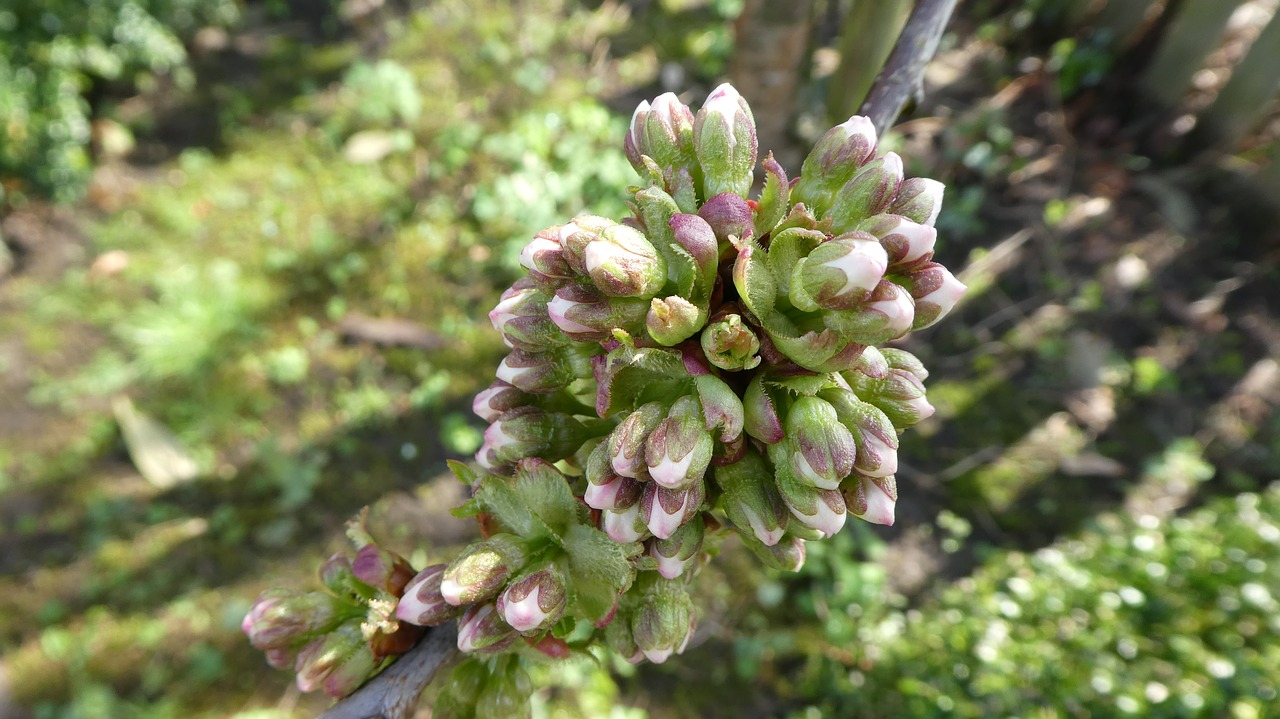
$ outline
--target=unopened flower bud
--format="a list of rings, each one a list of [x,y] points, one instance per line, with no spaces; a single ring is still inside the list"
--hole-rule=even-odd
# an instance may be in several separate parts
[[[856,484],[844,491],[845,500],[847,504],[849,513],[856,517],[875,524],[890,525],[894,523],[897,494],[896,479],[892,476],[878,478],[864,477],[859,478]]]
[[[546,628],[558,621],[567,603],[567,590],[564,574],[557,561],[546,561],[528,570],[510,582],[498,598],[496,606],[507,623],[518,632],[527,633]]]
[[[816,487],[800,479],[785,465],[776,465],[776,483],[780,494],[793,517],[806,526],[819,532],[828,537],[835,535],[844,525],[846,518],[846,503],[838,489],[824,489]]]
[[[791,191],[791,201],[801,202],[820,215],[827,213],[835,195],[857,171],[874,156],[877,140],[875,127],[867,117],[853,116],[843,123],[830,129],[820,138],[804,161],[798,183]]]
[[[571,455],[585,442],[597,435],[595,431],[568,414],[546,412],[534,407],[519,407],[502,415],[485,430],[483,444],[476,454],[476,460],[484,468],[491,469],[513,463],[521,459],[534,457],[555,461]]]
[[[932,257],[937,238],[937,230],[931,226],[919,223],[898,215],[882,214],[873,217],[861,224],[858,228],[877,238],[886,251],[889,265],[895,272],[900,273],[927,263]]]
[[[913,329],[922,329],[935,323],[950,312],[964,295],[968,287],[960,282],[946,267],[936,263],[929,263],[919,270],[903,277],[903,284],[915,300],[915,313]]]
[[[680,652],[686,645],[693,628],[693,604],[681,583],[655,577],[645,586],[637,589],[641,592],[638,606],[631,618],[631,627],[634,640],[647,659],[654,663],[662,663],[674,653]]]
[[[497,379],[510,384],[523,391],[536,394],[546,394],[563,388],[577,377],[576,368],[567,351],[552,350],[532,352],[521,349],[514,349],[500,363],[496,372]]]
[[[869,296],[881,281],[888,265],[886,252],[879,241],[866,233],[850,232],[820,244],[794,267],[790,287],[790,298],[796,307],[808,310],[819,308],[835,310],[847,310],[855,307]]]
[[[639,541],[648,535],[649,531],[641,514],[642,502],[637,502],[621,510],[609,509],[603,510],[601,514],[601,527],[612,540],[621,543],[629,543]]]
[[[514,644],[519,635],[502,617],[492,601],[468,607],[459,618],[457,648],[464,653],[491,654],[500,653]]]
[[[682,575],[688,565],[697,559],[701,551],[705,528],[705,523],[699,515],[683,525],[667,538],[655,538],[648,541],[648,554],[658,562],[658,573],[668,579],[674,579]]]
[[[645,172],[640,156],[649,156],[662,170],[683,169],[693,169],[695,157],[693,149],[693,113],[687,106],[680,102],[674,93],[663,93],[650,103],[646,101],[640,103],[633,114],[624,146],[625,153],[634,168],[644,176]]]
[[[889,205],[888,212],[902,216],[923,225],[934,226],[942,206],[945,186],[939,181],[927,178],[908,178],[903,181],[894,200]]]
[[[533,396],[501,380],[497,380],[476,395],[473,401],[473,410],[476,415],[485,421],[491,423],[498,419],[502,414],[513,409],[530,404],[533,400]]]
[[[698,216],[705,220],[712,229],[717,240],[721,243],[728,243],[730,237],[743,239],[753,234],[754,219],[751,207],[743,197],[730,191],[710,197],[698,210]]]
[[[335,597],[321,592],[296,593],[283,590],[270,590],[259,597],[244,618],[240,626],[252,645],[260,650],[285,649],[296,648],[307,641],[332,629],[342,618]]]
[[[858,373],[849,373],[850,384],[860,398],[880,409],[891,421],[895,427],[900,430],[908,428],[933,415],[935,410],[926,397],[926,391],[920,379],[906,370],[900,369],[890,369],[882,379],[874,379]]]
[[[548,303],[548,314],[554,324],[571,339],[582,341],[599,341],[609,338],[614,329],[634,330],[643,326],[650,303],[647,299],[627,298],[609,298],[593,287],[577,284],[568,284],[556,290],[555,295]]]
[[[848,428],[841,424],[834,408],[825,400],[812,396],[801,396],[789,409],[786,420],[789,452],[788,463],[797,480],[821,489],[833,490],[838,488],[841,480],[852,472],[857,447]]]
[[[667,407],[659,402],[650,402],[641,406],[626,416],[611,433],[607,441],[607,455],[614,471],[624,477],[636,478],[647,469],[645,462],[645,449],[648,438],[663,420],[667,414]]]
[[[322,584],[333,593],[343,598],[354,599],[362,595],[365,588],[361,586],[352,569],[350,556],[345,552],[339,552],[330,556],[321,568],[319,573]]]
[[[890,152],[864,165],[835,195],[832,206],[828,214],[832,221],[831,232],[839,234],[856,229],[860,223],[884,211],[895,196],[903,179],[903,168],[901,158],[895,153]]]
[[[589,507],[599,510],[623,510],[636,504],[640,500],[643,489],[642,484],[635,479],[617,474],[606,460],[600,472],[587,472],[588,481],[583,500]]]
[[[726,83],[714,89],[694,119],[694,146],[703,177],[703,198],[710,198],[725,192],[731,192],[745,197],[752,187],[757,156],[757,143],[755,123],[748,104],[732,86]]]
[[[902,336],[912,329],[914,314],[914,302],[905,289],[888,280],[882,280],[864,302],[853,309],[827,312],[823,318],[827,326],[849,340],[866,345],[876,345]]]
[[[786,435],[777,405],[778,400],[772,395],[763,373],[759,373],[749,384],[744,396],[744,428],[747,434],[767,444],[773,444],[781,441]]]
[[[624,616],[616,619],[605,627],[604,637],[608,647],[625,660],[632,664],[637,664],[644,660],[644,655],[636,643],[631,627],[630,616]]]
[[[665,418],[654,428],[645,441],[645,460],[650,476],[657,484],[670,489],[684,488],[700,480],[710,461],[714,442],[707,428],[697,400],[691,396],[684,396],[675,402]]]
[[[747,450],[739,461],[714,469],[714,479],[722,490],[721,505],[730,521],[743,532],[751,534],[757,541],[766,546],[776,545],[786,531],[788,512],[771,477],[772,471],[761,457],[753,450]]]
[[[921,361],[914,355],[904,350],[893,348],[884,348],[880,350],[890,369],[900,369],[914,376],[921,381],[928,379],[929,373]]]
[[[606,296],[650,298],[660,290],[667,278],[666,262],[642,232],[625,225],[615,223],[603,228],[597,233],[581,232],[573,236],[570,241],[575,244],[581,242],[582,269],[591,279],[594,286]]]
[[[456,617],[461,613],[461,609],[445,600],[440,589],[447,564],[438,564],[429,566],[418,573],[406,587],[396,609],[397,619],[419,626],[436,626]]]
[[[530,271],[531,275],[545,285],[553,287],[570,280],[574,275],[563,255],[563,248],[560,241],[562,226],[543,229],[523,249],[519,257],[520,264]]]
[[[708,360],[714,365],[725,370],[732,371],[752,369],[759,365],[761,360],[759,356],[760,342],[754,331],[743,322],[740,315],[731,313],[723,316],[710,324],[702,331],[701,344]]]
[[[549,317],[547,307],[549,296],[540,290],[532,287],[510,289],[504,293],[501,300],[489,314],[490,321],[496,331],[503,335],[504,342],[510,347],[533,351],[564,343],[566,339]]]
[[[297,687],[304,693],[323,688],[326,694],[335,697],[345,696],[360,686],[376,667],[377,663],[369,646],[362,634],[358,622],[345,622],[327,634],[309,643],[299,651],[295,665]]]
[[[448,565],[441,577],[440,592],[447,603],[458,606],[485,601],[496,596],[508,579],[525,565],[527,558],[527,548],[519,538],[509,534],[500,533],[470,545]]]
[[[705,317],[701,309],[688,300],[678,295],[673,295],[663,298],[653,298],[645,322],[647,332],[654,341],[665,346],[673,346],[687,339],[698,331],[704,325]]]
[[[364,583],[398,597],[415,574],[408,561],[396,553],[373,544],[367,544],[358,550],[352,564],[353,575]]]
[[[672,489],[654,482],[645,483],[642,497],[639,504],[641,517],[650,532],[660,539],[671,538],[678,528],[693,519],[700,510],[705,494],[703,481],[699,479],[682,488]]]
[[[852,391],[840,389],[825,389],[819,395],[834,407],[841,423],[849,429],[857,445],[857,454],[853,468],[863,474],[873,477],[884,477],[892,475],[897,471],[898,462],[897,458],[898,438],[892,422],[883,412],[874,406],[860,400]]]
[[[745,421],[745,410],[737,392],[723,380],[710,373],[695,375],[694,380],[695,390],[700,404],[706,429],[723,444],[735,443],[741,439]]]

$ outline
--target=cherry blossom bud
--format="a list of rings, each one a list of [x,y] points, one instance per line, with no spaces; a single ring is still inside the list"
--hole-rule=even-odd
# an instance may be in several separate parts
[[[483,468],[492,469],[511,464],[521,459],[534,457],[555,461],[570,456],[588,440],[598,435],[595,429],[587,426],[569,414],[547,412],[534,407],[519,407],[502,415],[485,430],[483,444],[476,454],[476,460]]]
[[[892,475],[897,471],[897,458],[898,440],[897,433],[888,417],[876,407],[860,400],[852,391],[840,389],[826,389],[819,395],[834,407],[841,423],[849,429],[857,445],[857,454],[854,464],[854,470],[871,477],[884,477]]]
[[[852,472],[856,449],[854,440],[848,428],[841,424],[834,408],[825,400],[812,396],[801,396],[787,412],[786,425],[788,440],[787,463],[797,480],[818,488],[832,490],[838,488],[841,480]]]
[[[666,262],[643,233],[625,225],[613,223],[595,233],[585,231],[577,233],[569,239],[571,249],[580,249],[582,271],[591,278],[593,284],[602,294],[612,297],[633,297],[650,298],[660,290],[667,278]]]
[[[473,401],[473,410],[476,415],[485,421],[491,423],[507,411],[530,404],[533,400],[533,396],[501,380],[497,380],[476,395]]]
[[[708,360],[715,366],[728,371],[749,370],[759,365],[761,360],[759,356],[760,342],[754,331],[743,322],[740,315],[731,313],[721,317],[704,328],[701,335],[701,345]]]
[[[936,263],[929,263],[919,270],[904,277],[902,282],[915,300],[916,308],[913,329],[922,329],[935,323],[950,312],[964,295],[968,287],[962,283],[945,267]]]
[[[791,201],[802,202],[819,215],[828,213],[835,195],[861,167],[874,157],[877,140],[875,127],[867,117],[853,116],[843,123],[830,129],[820,138],[804,161],[798,183],[791,191]]]
[[[496,331],[503,335],[504,342],[510,347],[533,351],[564,343],[566,339],[550,319],[547,307],[550,297],[539,289],[529,287],[508,289],[503,295],[499,303],[488,315]]]
[[[926,397],[926,391],[920,379],[906,370],[900,369],[890,369],[882,379],[874,379],[858,373],[848,373],[850,384],[857,395],[865,401],[879,408],[891,421],[898,430],[906,429],[933,415],[935,410]]]
[[[705,324],[705,314],[701,309],[688,300],[678,294],[663,298],[653,298],[645,322],[646,329],[650,337],[659,344],[666,346],[673,346],[687,339],[698,331]]]
[[[703,177],[703,198],[710,198],[725,192],[731,192],[745,197],[752,187],[757,156],[756,126],[748,104],[732,86],[726,83],[713,90],[695,118],[693,129],[694,146]]]
[[[929,372],[918,358],[912,354],[904,350],[893,348],[884,348],[880,350],[890,369],[900,369],[914,376],[922,382],[928,378]]]
[[[829,537],[839,532],[846,520],[846,507],[845,500],[837,489],[824,489],[815,487],[799,478],[785,465],[776,465],[776,482],[779,493],[794,518],[804,525]]]
[[[903,272],[915,267],[920,267],[932,258],[938,232],[932,226],[915,222],[899,215],[882,214],[871,218],[858,227],[877,238],[886,251],[889,264],[896,272]]]
[[[710,462],[714,441],[706,427],[702,412],[697,400],[691,396],[684,396],[675,402],[665,418],[654,429],[645,440],[645,461],[650,476],[655,483],[670,489],[684,488],[700,480]]]
[[[903,179],[903,168],[901,159],[897,154],[890,152],[864,165],[835,195],[832,206],[828,214],[831,220],[831,232],[839,234],[856,229],[860,223],[884,211],[895,196]]]
[[[632,506],[639,502],[643,491],[643,484],[632,478],[624,477],[609,470],[606,481],[599,483],[589,481],[582,500],[590,507],[599,510],[623,510]]]
[[[296,648],[306,642],[332,629],[341,620],[341,613],[337,598],[322,592],[297,593],[283,590],[271,590],[262,594],[255,602],[242,621],[241,628],[253,646],[261,650]]]
[[[770,546],[777,544],[785,533],[787,522],[788,512],[771,478],[771,470],[761,457],[752,450],[748,450],[739,461],[714,469],[714,479],[722,491],[720,503],[730,521],[743,532],[750,534],[763,545]]]
[[[650,402],[639,407],[622,420],[610,435],[607,441],[607,455],[614,472],[624,477],[635,478],[648,469],[645,462],[646,442],[652,433],[667,415],[667,408],[662,402]]]
[[[765,443],[773,444],[781,441],[786,435],[777,404],[778,400],[771,394],[771,389],[766,383],[765,374],[758,374],[748,386],[744,396],[744,427],[747,434]]]
[[[493,602],[472,605],[467,608],[459,619],[457,648],[464,653],[495,654],[507,649],[515,643],[519,635],[509,624],[504,621]]]
[[[640,156],[649,156],[662,170],[683,169],[692,169],[694,165],[693,136],[693,113],[687,106],[680,102],[674,93],[665,93],[655,98],[652,103],[642,101],[633,114],[624,146],[625,153],[634,168],[641,174],[646,174]]]
[[[686,645],[692,631],[694,610],[692,601],[680,582],[654,577],[644,585],[634,590],[640,592],[639,604],[631,618],[632,635],[637,646],[648,660],[654,663],[662,663],[674,653],[679,653]]]
[[[527,633],[547,628],[559,620],[567,603],[566,577],[556,561],[545,561],[512,580],[499,597],[496,604],[498,610],[509,625],[518,632]]]
[[[914,314],[914,302],[905,289],[887,280],[882,280],[865,301],[853,309],[827,312],[823,318],[827,326],[849,340],[866,345],[875,345],[900,337],[912,329]]]
[[[577,229],[571,224],[553,227],[540,231],[523,249],[519,257],[520,264],[530,271],[531,275],[542,284],[552,287],[558,286],[575,276],[563,255],[563,248],[561,244],[561,236],[567,233],[571,233]]]
[[[648,541],[648,554],[657,561],[659,574],[668,579],[674,579],[682,575],[688,565],[697,559],[701,551],[705,528],[705,523],[699,515],[683,525],[667,539],[655,538]]]
[[[887,211],[905,217],[922,225],[933,226],[937,220],[942,204],[945,187],[941,182],[927,178],[908,178],[900,185],[897,195],[889,206]]]
[[[608,339],[614,329],[635,330],[643,326],[650,304],[649,300],[632,298],[609,298],[593,287],[576,284],[568,284],[556,290],[555,295],[548,303],[548,314],[553,323],[571,339],[582,341],[598,341]]]
[[[461,612],[460,608],[447,602],[442,595],[440,588],[447,564],[435,564],[427,567],[417,574],[406,587],[396,609],[397,619],[419,626],[437,626],[458,616]]]
[[[515,349],[501,361],[496,372],[497,379],[508,383],[523,391],[536,394],[544,394],[560,390],[577,378],[576,368],[567,351],[550,350],[533,352],[520,349]]]
[[[706,429],[724,443],[733,443],[740,440],[745,421],[743,404],[736,391],[723,380],[711,374],[699,374],[694,377],[695,390],[700,404]]]
[[[621,543],[629,543],[638,541],[647,536],[649,532],[644,519],[641,515],[641,502],[637,502],[621,510],[606,509],[601,512],[601,527],[612,540]]]
[[[500,533],[470,545],[448,565],[441,577],[440,592],[447,603],[458,606],[485,601],[496,596],[508,579],[525,565],[527,558],[527,547],[517,536]]]
[[[866,299],[881,281],[888,265],[886,252],[879,241],[866,233],[850,232],[820,244],[794,267],[790,287],[790,294],[793,304],[802,309],[821,308],[835,310],[845,310],[853,308]]]
[[[753,234],[754,220],[751,207],[743,197],[730,191],[710,197],[698,210],[698,216],[705,220],[712,229],[719,243],[728,243],[730,237],[743,239]]]
[[[705,494],[703,482],[699,479],[681,489],[672,489],[653,482],[646,483],[640,503],[640,515],[648,529],[655,536],[661,539],[670,538],[680,526],[693,519],[700,510]]]
[[[806,557],[805,540],[788,532],[774,545],[766,545],[759,542],[753,536],[746,534],[741,534],[744,544],[754,552],[767,567],[782,571],[797,572],[803,567]]]
[[[346,622],[327,634],[309,643],[299,651],[295,665],[297,687],[304,693],[322,689],[330,696],[341,697],[350,693],[360,686],[375,669],[377,663],[369,646],[362,634],[358,622]]]
[[[400,596],[408,582],[414,577],[415,573],[408,561],[396,553],[373,544],[368,544],[358,549],[352,564],[352,570],[355,577],[366,584],[384,591],[393,596]]]
[[[851,487],[845,490],[844,494],[849,513],[854,516],[874,524],[893,525],[895,518],[895,508],[897,496],[896,479],[892,476],[878,478],[862,477]]]

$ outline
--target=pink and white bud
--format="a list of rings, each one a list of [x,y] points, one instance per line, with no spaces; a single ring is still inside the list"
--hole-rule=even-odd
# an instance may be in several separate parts
[[[927,178],[910,178],[903,181],[895,198],[888,208],[889,212],[900,215],[920,224],[931,226],[935,224],[942,206],[945,187],[941,182]]]
[[[693,141],[697,159],[703,175],[703,198],[710,198],[725,192],[731,192],[745,197],[751,189],[757,157],[757,143],[755,123],[748,104],[732,86],[726,83],[713,90],[695,118],[693,126]]]
[[[602,483],[589,482],[583,496],[583,500],[589,507],[599,510],[621,510],[633,506],[640,500],[643,490],[642,484],[634,479],[609,473],[609,479]]]
[[[841,234],[855,229],[864,221],[884,211],[896,195],[903,180],[903,168],[901,158],[895,153],[891,152],[863,165],[835,195],[832,206],[827,216],[831,218],[831,232]]]
[[[608,455],[613,471],[624,477],[635,478],[647,470],[645,459],[647,440],[662,421],[668,410],[661,402],[650,402],[629,413],[608,437]]]
[[[500,381],[496,381],[487,388],[478,393],[473,400],[473,412],[484,421],[491,423],[497,420],[502,414],[515,408],[529,404],[532,400],[532,396],[525,392],[507,383]]]
[[[793,271],[790,290],[793,304],[802,308],[813,305],[826,309],[839,310],[851,309],[866,299],[881,281],[888,266],[886,251],[873,236],[862,232],[851,232],[824,242],[798,263]]]
[[[788,438],[786,442],[773,446],[780,448],[770,453],[780,455],[776,461],[783,461],[787,463],[799,481],[821,489],[833,490],[838,488],[842,479],[852,472],[857,449],[854,439],[848,428],[840,423],[835,409],[827,402],[815,396],[801,396],[788,411],[786,423]]]
[[[630,625],[635,643],[649,661],[661,664],[674,653],[678,653],[686,646],[694,623],[692,618],[694,613],[692,601],[681,583],[647,575],[642,585],[632,588],[640,595],[637,609],[631,617]]]
[[[883,315],[885,330],[893,333],[892,337],[896,338],[911,330],[915,311],[915,305],[910,295],[898,285],[891,283],[887,283],[887,289],[891,296],[881,299],[873,296],[872,300],[867,304],[867,308]]]
[[[904,284],[915,299],[916,310],[913,329],[922,329],[932,325],[948,314],[960,301],[967,289],[946,267],[936,263],[929,263],[918,271],[904,277]]]
[[[890,266],[900,273],[928,262],[932,257],[937,238],[937,230],[932,226],[915,222],[899,215],[880,214],[861,224],[860,229],[876,237],[886,251]]]
[[[748,449],[737,462],[714,468],[714,479],[722,491],[721,505],[730,521],[741,530],[748,531],[763,545],[770,546],[777,544],[786,531],[788,512],[771,477],[772,472],[763,459],[753,450]]]
[[[806,526],[820,532],[829,537],[839,532],[846,520],[846,507],[844,499],[838,490],[817,488],[797,478],[785,466],[777,467],[776,481],[779,492],[792,516]]]
[[[498,598],[496,605],[506,622],[518,632],[526,633],[544,629],[559,620],[567,603],[567,592],[565,578],[557,563],[553,561],[544,563],[512,581]]]
[[[597,289],[607,296],[616,297],[635,297],[650,298],[661,289],[667,278],[666,262],[644,234],[637,230],[619,223],[606,228],[585,244],[582,251],[583,267]]]
[[[647,543],[649,555],[657,561],[659,574],[668,579],[674,579],[682,575],[686,568],[700,556],[705,529],[705,522],[698,516],[683,525],[670,537],[665,539],[659,538],[650,539]]]
[[[871,477],[883,477],[893,475],[897,469],[898,435],[891,420],[877,407],[861,400],[853,391],[831,388],[822,391],[819,395],[835,409],[840,422],[849,429],[858,447],[853,469],[860,473]]]
[[[455,607],[485,601],[496,596],[509,577],[525,565],[527,558],[527,548],[521,540],[513,535],[500,533],[470,545],[447,566],[440,578],[439,591],[444,600]]]
[[[911,330],[914,316],[914,302],[905,289],[888,280],[882,280],[865,300],[854,309],[825,312],[823,316],[824,323],[846,340],[866,345],[876,345],[900,337]]]
[[[440,588],[446,564],[437,564],[426,567],[413,578],[407,586],[397,605],[396,614],[397,619],[418,626],[436,626],[456,617],[461,613],[460,608],[447,602],[442,595]]]
[[[803,163],[799,180],[792,190],[791,200],[803,203],[815,213],[824,214],[829,210],[835,193],[865,164],[873,158],[878,140],[874,126],[868,117],[854,116],[827,131],[818,141]]]
[[[895,509],[897,497],[896,481],[893,476],[879,478],[862,477],[850,488],[845,490],[845,498],[850,514],[871,523],[892,526],[895,520]]]
[[[683,489],[670,489],[652,482],[645,484],[643,495],[639,504],[641,517],[650,532],[660,539],[666,539],[672,536],[681,526],[695,517],[700,510],[705,494],[702,481],[698,481]]]
[[[493,654],[505,650],[515,643],[518,633],[504,621],[493,602],[481,603],[467,608],[459,620],[457,648],[464,653]]]
[[[715,442],[706,427],[702,412],[696,399],[691,396],[685,396],[677,400],[666,417],[653,430],[645,440],[645,461],[649,475],[657,484],[670,489],[683,488],[700,481],[710,461]]]
[[[629,543],[639,541],[648,535],[648,529],[641,515],[641,502],[637,502],[622,510],[606,509],[601,512],[601,527],[612,540],[621,543]]]

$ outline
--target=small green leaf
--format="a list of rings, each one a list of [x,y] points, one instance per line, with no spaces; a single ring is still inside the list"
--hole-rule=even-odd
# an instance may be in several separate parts
[[[755,237],[760,238],[776,227],[786,214],[790,199],[790,184],[782,167],[774,159],[771,152],[763,163],[766,173],[765,185],[762,191],[754,217]]]
[[[802,260],[825,239],[825,235],[818,231],[799,228],[790,228],[773,236],[768,253],[768,264],[776,282],[778,295],[784,297],[789,294],[791,281],[794,270]]]
[[[576,524],[569,528],[563,546],[569,556],[569,572],[578,612],[594,623],[604,618],[611,612],[619,594],[629,587],[636,574],[631,559],[643,552],[643,546],[637,542],[624,544],[616,542],[599,530],[583,524]]]
[[[478,479],[478,475],[471,467],[464,463],[459,461],[450,459],[447,462],[448,467],[458,480],[469,486],[475,486]]]

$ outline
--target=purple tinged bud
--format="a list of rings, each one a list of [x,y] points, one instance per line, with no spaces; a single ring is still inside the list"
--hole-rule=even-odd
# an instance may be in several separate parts
[[[933,226],[937,220],[942,204],[945,187],[941,182],[927,178],[910,178],[903,181],[894,200],[889,206],[888,211],[905,217],[922,225]]]
[[[847,514],[845,500],[837,488],[825,489],[812,486],[802,479],[798,478],[785,463],[775,464],[778,490],[792,516],[804,525],[829,537],[837,533],[844,526]]]
[[[583,268],[594,284],[605,296],[650,298],[659,291],[667,279],[666,262],[642,232],[624,225],[615,224],[606,228],[586,243],[582,249]]]
[[[548,314],[553,323],[570,338],[579,341],[601,341],[610,338],[613,330],[619,328],[630,331],[642,325],[649,305],[647,300],[631,298],[609,298],[600,293],[597,289],[576,284],[568,284],[556,290],[555,295],[548,303]]]
[[[728,243],[730,237],[742,239],[753,234],[754,220],[751,207],[743,197],[730,191],[710,197],[698,210],[698,215],[708,223],[719,242]]]
[[[739,314],[728,314],[711,323],[702,331],[701,344],[708,360],[717,367],[729,371],[749,370],[759,365],[762,360],[759,356],[760,342],[755,332],[743,322]]]
[[[601,514],[601,527],[612,540],[621,543],[629,543],[641,540],[649,533],[644,520],[641,515],[641,502],[637,502],[622,510],[604,509]]]
[[[655,538],[648,541],[648,554],[657,561],[659,574],[667,579],[674,579],[682,575],[689,564],[696,560],[701,551],[705,529],[705,522],[698,516],[683,525],[667,539]]]
[[[698,482],[708,466],[714,446],[714,441],[706,427],[702,412],[696,399],[691,396],[684,396],[676,401],[667,415],[647,437],[645,445],[645,461],[650,476],[655,483],[670,489],[679,489]]]
[[[661,540],[671,537],[679,527],[696,516],[705,497],[704,485],[700,479],[685,488],[673,489],[651,482],[645,484],[643,494],[639,504],[641,517],[650,532]]]
[[[904,277],[903,282],[907,290],[914,299],[916,308],[913,329],[922,329],[934,324],[949,313],[956,306],[967,290],[967,286],[962,283],[945,267],[936,263],[929,263],[919,270]]]
[[[875,127],[867,117],[853,116],[843,123],[832,128],[819,139],[803,164],[799,181],[792,190],[791,200],[795,202],[802,202],[819,214],[825,214],[831,206],[833,195],[865,164],[874,156],[877,140]]]
[[[849,513],[867,522],[889,526],[893,525],[895,520],[895,509],[897,497],[896,481],[893,475],[881,478],[860,477],[856,484],[844,491]]]
[[[705,322],[705,314],[701,309],[683,297],[675,295],[664,298],[653,298],[645,322],[647,332],[654,341],[665,346],[673,346],[687,339],[698,331]]]
[[[341,697],[355,690],[377,666],[371,650],[362,634],[358,622],[346,622],[331,632],[309,643],[299,651],[295,664],[297,687],[304,693],[323,688],[330,696]]]
[[[674,653],[680,653],[687,644],[694,625],[694,609],[693,604],[682,584],[675,581],[654,577],[639,589],[639,603],[631,617],[630,625],[635,643],[647,659],[654,663],[662,663]]]
[[[556,461],[571,456],[583,443],[597,435],[594,431],[570,415],[562,413],[550,413],[534,407],[519,407],[502,415],[485,430],[483,444],[476,454],[476,460],[483,467],[490,470],[527,458],[538,458]]]
[[[796,266],[792,274],[790,294],[793,304],[802,309],[809,309],[810,302],[818,308],[837,310],[851,309],[868,297],[881,281],[888,266],[887,254],[879,241],[865,233],[852,232],[821,243]]]
[[[890,369],[900,369],[914,376],[922,382],[928,378],[929,373],[921,361],[912,354],[904,350],[893,348],[884,348],[880,350]]]
[[[609,472],[607,481],[602,483],[588,482],[583,498],[584,502],[591,508],[599,510],[623,510],[632,506],[639,502],[643,491],[643,485],[635,479],[625,477]]]
[[[297,593],[281,590],[272,590],[261,594],[242,621],[241,628],[255,648],[265,651],[278,650],[291,650],[333,628],[341,619],[337,598],[321,592]]]
[[[757,156],[757,144],[755,123],[748,104],[732,86],[726,83],[713,90],[695,118],[693,126],[693,137],[696,156],[703,175],[703,198],[709,198],[728,191],[744,197],[751,189]]]
[[[495,654],[510,648],[516,641],[519,635],[511,626],[504,621],[493,601],[468,607],[459,619],[457,647],[460,651],[470,654]]]
[[[891,152],[864,165],[835,195],[831,209],[827,215],[832,221],[831,232],[839,234],[856,229],[860,223],[884,211],[895,196],[903,179],[902,159],[896,154]]]
[[[360,646],[338,663],[324,679],[321,687],[325,694],[334,698],[346,697],[365,683],[370,677],[380,662],[366,642]]]
[[[716,231],[704,216],[690,214],[678,213],[671,216],[668,224],[677,243],[694,259],[703,275],[702,280],[706,283],[714,282],[719,258],[719,248]],[[707,209],[705,204],[702,209]]]
[[[494,382],[487,388],[476,395],[473,401],[473,410],[476,415],[485,421],[491,423],[498,419],[502,414],[516,408],[528,405],[534,399],[531,395],[505,382],[499,381]]]
[[[546,394],[562,389],[575,379],[574,367],[565,354],[554,350],[548,351],[532,352],[520,349],[515,349],[500,362],[496,372],[497,379],[510,384],[523,391],[536,394]]]
[[[437,626],[457,617],[461,612],[460,608],[447,602],[442,595],[440,588],[447,564],[436,564],[425,568],[408,583],[396,609],[396,619],[418,626]]]
[[[384,549],[374,544],[368,544],[358,550],[352,564],[352,571],[356,578],[364,583],[398,597],[415,574],[407,560],[392,551]]]
[[[758,374],[748,386],[744,398],[744,429],[748,435],[768,444],[780,443],[786,435],[775,399],[771,394],[763,374]]]
[[[527,548],[521,540],[513,535],[500,533],[470,545],[446,567],[440,581],[440,592],[445,601],[455,606],[467,605],[485,601],[496,596],[509,577],[524,566],[527,560]]]
[[[881,410],[870,404],[862,401],[852,391],[839,389],[826,389],[819,395],[834,407],[841,423],[849,429],[857,446],[857,454],[853,468],[864,475],[877,478],[893,475],[897,469],[898,436],[892,422]]]
[[[855,393],[862,399],[880,409],[891,421],[895,427],[900,430],[908,428],[933,415],[935,411],[934,407],[927,401],[924,385],[918,377],[904,369],[890,369],[882,379],[876,379],[857,373],[849,373],[848,377]]]
[[[498,598],[496,605],[497,609],[508,624],[517,631],[525,634],[546,628],[558,621],[564,611],[567,601],[567,591],[565,577],[557,562],[547,560],[513,580]]]
[[[846,339],[866,345],[875,345],[900,337],[912,329],[915,305],[910,295],[900,286],[888,280],[882,280],[863,303],[853,309],[824,313],[823,320],[827,326]]]
[[[886,251],[890,267],[899,273],[924,265],[932,258],[937,238],[937,232],[934,227],[916,222],[898,215],[882,214],[871,218],[860,225],[859,229],[877,238]]]
[[[772,479],[772,472],[763,459],[752,450],[747,450],[738,462],[715,468],[714,479],[722,490],[721,505],[729,519],[742,532],[751,534],[761,545],[770,546],[777,544],[785,534],[788,513]]]
[[[650,402],[638,408],[623,419],[610,435],[607,441],[607,454],[614,472],[624,477],[635,478],[647,469],[645,461],[646,442],[654,430],[663,420],[667,413],[667,409],[661,402]]]
[[[743,431],[745,420],[745,411],[736,391],[717,376],[710,374],[701,374],[694,377],[695,388],[701,405],[706,429],[714,434],[719,429],[718,437],[721,442],[732,443],[740,439]]]
[[[849,371],[858,373],[871,378],[882,379],[887,376],[890,368],[883,350],[869,345]]]
[[[551,320],[548,314],[548,295],[535,288],[513,288],[505,292],[499,303],[489,314],[492,325],[503,337],[508,347],[535,351],[566,342],[565,338]]]
[[[802,396],[792,406],[787,415],[786,426],[790,448],[789,464],[797,480],[821,489],[833,490],[838,488],[841,480],[852,472],[856,451],[856,444],[848,428],[841,424],[834,408],[825,400],[812,396]]]
[[[674,93],[664,93],[651,102],[641,102],[633,114],[628,133],[624,143],[624,150],[633,166],[642,176],[647,174],[641,156],[649,156],[660,169],[668,173],[682,169],[691,169],[694,163],[693,140],[693,114],[687,106],[680,102]]]
[[[806,557],[805,540],[792,534],[786,534],[779,541],[772,545],[764,545],[747,535],[742,536],[743,541],[762,561],[767,567],[782,571],[797,572],[803,567]]]
[[[558,285],[573,277],[573,273],[564,256],[560,237],[565,234],[565,227],[569,228],[568,233],[576,230],[571,224],[567,226],[558,226],[545,229],[537,233],[534,238],[522,250],[519,257],[520,264],[553,285]]]

